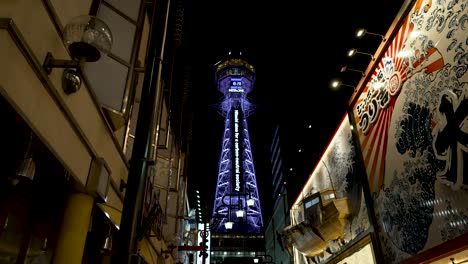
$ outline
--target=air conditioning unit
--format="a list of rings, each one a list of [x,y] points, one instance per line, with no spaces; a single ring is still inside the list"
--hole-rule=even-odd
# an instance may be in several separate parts
[[[102,200],[102,202],[106,202],[108,193],[111,174],[111,171],[103,158],[98,157],[93,159],[91,164],[90,169],[87,180],[86,186],[86,190],[94,196]]]

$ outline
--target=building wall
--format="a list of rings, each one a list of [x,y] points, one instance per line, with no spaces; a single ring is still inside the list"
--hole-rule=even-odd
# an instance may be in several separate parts
[[[352,138],[351,125],[346,114],[332,140],[323,154],[320,160],[303,189],[302,193],[298,196],[290,211],[291,217],[291,225],[284,229],[283,236],[283,241],[290,253],[294,258],[294,263],[307,263],[307,258],[313,259],[317,263],[329,261],[337,257],[340,251],[351,246],[372,230],[370,217],[366,205],[365,192],[360,170],[360,166],[358,154]],[[323,193],[333,190],[327,194],[321,194],[318,210],[312,210],[313,206],[305,206],[312,196]],[[324,207],[330,201],[336,202],[336,206]],[[308,230],[309,223],[317,228]],[[314,235],[308,236],[302,236],[309,232]]]
[[[122,210],[125,188],[121,189],[121,182],[126,182],[129,171],[129,160],[132,149],[128,135],[135,131],[128,130],[126,125],[116,128],[106,115],[92,87],[85,80],[81,85],[81,89],[72,94],[66,94],[62,88],[62,69],[56,68],[48,75],[42,67],[46,55],[49,51],[56,59],[70,59],[70,55],[61,39],[63,26],[73,17],[90,13],[92,1],[20,0],[18,1],[0,1],[0,93],[14,108],[67,171],[74,182],[74,192],[88,193],[86,187],[93,158],[102,158],[110,169],[110,184],[106,205],[117,212],[114,220],[120,221],[120,214]],[[153,263],[161,263],[162,252],[171,243],[176,243],[180,225],[179,215],[184,213],[184,193],[186,189],[184,177],[185,155],[180,147],[180,140],[166,126],[167,138],[171,145],[157,153],[154,149],[155,170],[153,174],[156,178],[153,185],[164,190],[163,194],[155,202],[162,203],[165,218],[158,222],[159,228],[165,231],[163,235],[144,240],[142,252],[146,261]],[[141,68],[145,60],[150,24],[147,16],[143,23],[142,33],[139,53],[135,55]],[[138,106],[129,115],[135,129]],[[144,74],[140,73],[138,77],[139,89],[136,94],[140,92]],[[172,257],[164,263],[176,262]],[[148,234],[154,234],[154,229]]]
[[[288,225],[289,218],[289,214],[287,204],[287,196],[282,194],[277,205],[273,210],[273,214],[265,229],[265,251],[267,255],[271,256],[276,264],[287,264],[292,262],[291,258],[286,247],[281,238],[281,233],[283,232],[284,226]]]
[[[431,263],[442,258],[449,262],[449,257],[467,247],[468,220],[467,193],[468,180],[465,166],[468,155],[466,121],[468,117],[468,79],[466,57],[467,44],[465,27],[466,11],[462,2],[437,2],[419,0],[406,1],[375,55],[376,61],[370,63],[350,102],[350,109],[290,211],[293,224],[284,233],[286,240],[292,238],[292,254],[299,263],[307,263],[308,259],[318,263],[362,263],[363,258],[372,263]],[[327,240],[323,252],[311,253],[309,241],[301,241],[309,223],[314,221],[316,215],[304,206],[306,198],[329,188],[336,191],[335,197],[350,199],[349,215],[345,217],[342,243],[336,244],[334,239]]]
[[[468,156],[467,129],[468,86],[467,61],[460,58],[465,57],[468,46],[464,24],[466,13],[464,4],[460,2],[435,2],[418,0],[413,2],[407,14],[388,40],[388,47],[381,49],[379,62],[373,71],[371,78],[366,82],[352,107],[353,121],[356,125],[358,142],[361,150],[368,180],[373,199],[386,261],[392,263],[407,259],[468,233],[468,208],[467,203],[468,172],[465,166]]]
[[[103,157],[106,162],[112,170],[112,179],[116,187],[121,179],[127,180],[128,168],[127,162],[123,157],[122,152],[103,116],[90,89],[86,87],[82,87],[79,92],[69,96],[63,91],[61,81],[62,69],[54,69],[50,75],[45,74],[41,67],[47,52],[52,52],[55,58],[65,59],[70,58],[42,2],[38,1],[10,1],[1,3],[0,16],[3,20],[4,24],[2,31],[1,55],[2,59],[0,78],[0,86],[2,95],[12,104],[36,133],[52,151],[79,184],[85,186],[91,162],[94,157]],[[121,209],[122,203],[118,199],[114,199],[117,194],[115,189],[110,189],[113,206]],[[77,6],[74,15],[88,12],[90,3],[86,6]],[[59,10],[58,13],[64,16],[68,12]],[[30,12],[24,10],[35,10],[32,17]],[[63,17],[64,21],[72,17]],[[73,4],[67,7],[72,9]]]
[[[273,130],[272,142],[270,146],[270,160],[272,171],[271,190],[273,190],[271,196],[273,208],[269,209],[272,213],[271,217],[268,220],[265,230],[265,250],[266,254],[271,256],[277,264],[286,263],[290,263],[291,259],[287,249],[281,239],[281,234],[285,226],[289,225],[289,204],[287,193],[287,185],[284,184],[284,173],[283,158],[281,153],[280,126],[278,126]]]

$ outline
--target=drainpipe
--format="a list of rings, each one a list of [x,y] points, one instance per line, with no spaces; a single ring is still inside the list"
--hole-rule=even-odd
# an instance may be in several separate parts
[[[148,45],[141,99],[135,135],[135,139],[129,169],[127,186],[123,206],[122,216],[118,236],[118,246],[117,251],[112,261],[117,264],[128,264],[137,262],[138,246],[138,230],[141,226],[142,209],[146,179],[147,179],[147,169],[152,137],[152,128],[155,122],[155,109],[160,109],[159,100],[161,96],[161,81],[162,63],[164,52],[168,19],[168,15],[170,4],[170,0],[153,0],[152,4],[150,40]]]

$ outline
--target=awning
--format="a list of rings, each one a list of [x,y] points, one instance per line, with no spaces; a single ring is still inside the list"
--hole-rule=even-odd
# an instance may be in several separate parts
[[[117,209],[101,203],[97,203],[97,206],[102,210],[104,214],[114,225],[119,231],[120,228],[121,216],[122,212]]]
[[[118,231],[120,227],[121,217],[122,212],[117,209],[107,205],[106,204],[98,203],[97,205],[102,211],[107,218],[112,222]],[[156,253],[150,244],[151,242],[148,241],[146,237],[141,241],[140,246],[140,256],[148,263],[156,263],[154,259],[157,259],[157,255]]]

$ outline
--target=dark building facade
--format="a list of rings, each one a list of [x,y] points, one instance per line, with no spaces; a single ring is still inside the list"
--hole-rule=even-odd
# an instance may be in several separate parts
[[[289,209],[292,205],[291,190],[288,191],[287,179],[285,176],[285,167],[281,150],[281,128],[278,124],[273,131],[272,142],[270,146],[270,158],[272,181],[271,180],[272,198],[272,214],[268,220],[265,230],[265,255],[273,259],[275,263],[280,264],[291,263],[292,259],[281,238],[284,227],[290,225]]]
[[[184,221],[182,216],[187,214],[185,161],[187,152],[187,112],[182,69],[178,62],[183,20],[183,2],[159,1],[17,1],[0,3],[0,114],[3,118],[2,127],[0,187],[0,263],[108,263],[113,255],[123,253],[119,263],[128,263],[127,258],[144,263],[189,263],[175,250],[183,233]]]

